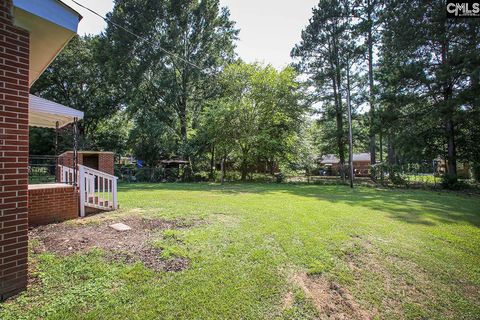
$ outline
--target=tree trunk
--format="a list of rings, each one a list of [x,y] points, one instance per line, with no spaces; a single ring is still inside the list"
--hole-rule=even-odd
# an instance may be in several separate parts
[[[180,100],[179,110],[180,124],[180,130],[182,143],[184,148],[186,147],[187,139],[187,104],[189,88],[188,87],[188,67],[186,67],[182,74],[182,94]],[[185,153],[185,150],[182,151]]]
[[[447,119],[446,128],[447,139],[448,167],[448,173],[451,177],[456,179],[457,175],[457,171],[456,150],[455,138],[454,123],[453,121],[451,118]]]
[[[336,135],[338,152],[340,161],[339,165],[341,178],[344,183],[345,179],[345,166],[344,168],[345,161],[345,157],[344,155],[345,149],[343,137],[343,120],[342,105],[340,89],[339,82],[340,78],[340,74],[338,72],[332,79],[334,95],[336,110],[336,125],[337,129]]]
[[[339,151],[340,169],[341,178],[344,183],[346,179],[345,176],[345,143],[344,139],[343,116],[343,107],[341,89],[341,75],[340,64],[338,58],[338,49],[335,45],[336,59],[336,78],[338,93],[337,91],[338,97],[338,103],[336,111],[337,135],[337,143]]]
[[[393,166],[396,165],[395,149],[394,146],[392,136],[390,133],[388,137],[387,154],[387,158],[389,166]]]
[[[456,156],[455,133],[455,125],[453,119],[454,108],[451,102],[452,88],[448,79],[443,85],[443,97],[445,120],[445,132],[447,143],[447,151],[448,173],[452,180],[456,180],[457,176],[457,161]],[[442,43],[442,65],[444,69],[448,62],[448,40],[444,39]]]
[[[272,159],[269,164],[270,174],[273,176],[275,173],[276,163],[274,159]]]
[[[350,68],[348,58],[347,59],[347,67],[346,65],[347,71],[347,106],[348,114],[349,136],[349,169],[350,183],[350,187],[353,188],[354,173],[353,160],[353,142],[352,121],[351,107],[350,94]]]
[[[383,161],[383,134],[382,129],[381,127],[379,134],[379,142],[380,144],[379,148],[380,154],[379,152],[380,158],[380,164],[381,162],[380,171],[381,183],[383,186],[384,182],[384,178]]]
[[[180,121],[180,131],[182,143],[185,145],[187,141],[187,123],[186,106],[182,106],[183,110],[181,110],[179,115]]]
[[[340,165],[340,172],[342,181],[344,182],[346,178],[345,177],[345,148],[344,137],[343,122],[343,115],[341,112],[337,112],[336,114],[337,130],[337,143],[339,155]]]
[[[241,181],[244,182],[247,180],[248,173],[247,166],[245,163],[246,162],[242,162],[241,167]]]
[[[389,166],[388,167],[389,176],[389,180],[395,184],[397,180],[397,172],[395,167],[397,163],[395,154],[395,150],[393,142],[393,137],[392,133],[388,133],[387,152],[387,158]]]
[[[221,183],[223,186],[225,179],[225,157],[222,157],[221,162]]]
[[[215,176],[215,148],[212,144],[211,152],[210,169],[210,179],[214,181],[215,179],[214,174]]]
[[[372,8],[370,0],[367,1],[368,11],[368,23],[369,23],[367,39],[368,51],[368,67],[369,89],[369,98],[370,112],[369,110],[370,124],[369,132],[370,140],[370,145],[369,147],[370,151],[370,155],[371,165],[374,165],[376,162],[376,148],[375,125],[375,117],[374,94],[373,63],[373,34],[372,36],[373,23],[371,14]],[[375,178],[372,174],[373,180]]]
[[[240,168],[241,176],[241,181],[244,182],[247,180],[248,170],[247,165],[247,161],[244,155],[246,155],[246,151],[242,149],[242,155]]]

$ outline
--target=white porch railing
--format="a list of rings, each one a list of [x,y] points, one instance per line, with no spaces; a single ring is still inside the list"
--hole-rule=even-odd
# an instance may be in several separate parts
[[[85,207],[89,207],[104,210],[115,210],[118,208],[117,197],[117,177],[82,165],[78,165],[78,186],[80,198],[80,216],[85,217]],[[74,169],[60,165],[61,178],[61,182],[73,184]]]
[[[79,173],[80,209],[80,216],[85,217],[85,206],[105,210],[115,210],[118,208],[117,199],[117,177],[82,165],[78,165]]]
[[[60,182],[68,184],[74,184],[74,175],[75,173],[73,168],[65,166],[59,165],[60,175]]]

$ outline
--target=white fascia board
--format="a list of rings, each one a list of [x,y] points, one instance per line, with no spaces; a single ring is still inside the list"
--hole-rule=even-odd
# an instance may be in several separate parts
[[[73,32],[76,33],[78,28],[78,24],[82,17],[76,11],[57,0],[13,0],[13,6],[21,9],[60,26]]]

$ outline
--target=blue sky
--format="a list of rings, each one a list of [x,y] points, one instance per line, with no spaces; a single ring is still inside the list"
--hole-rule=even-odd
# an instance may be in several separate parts
[[[242,59],[248,62],[258,61],[271,64],[279,69],[290,63],[290,50],[300,39],[301,31],[308,22],[313,8],[319,0],[220,0],[222,5],[230,9],[232,19],[237,22],[237,26],[240,30],[240,39],[237,45],[237,52]],[[99,34],[105,27],[105,23],[99,18],[68,0],[62,0],[68,5],[75,9],[84,17],[79,27],[79,34]],[[75,0],[104,15],[113,8],[113,0]]]

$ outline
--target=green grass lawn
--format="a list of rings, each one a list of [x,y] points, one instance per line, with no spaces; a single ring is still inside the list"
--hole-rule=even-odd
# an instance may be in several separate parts
[[[186,270],[179,272],[155,272],[139,264],[110,263],[99,250],[62,258],[49,253],[31,254],[32,273],[37,279],[24,294],[0,306],[0,319],[323,319],[310,292],[293,279],[306,274],[306,279],[327,281],[347,292],[359,307],[377,319],[480,319],[480,198],[425,191],[380,190],[366,187],[352,190],[343,186],[255,184],[212,185],[208,184],[133,184],[119,186],[120,212],[108,214],[118,217],[137,215],[152,218],[204,220],[190,228],[165,232],[154,241],[165,249],[166,255],[186,256],[192,261]],[[182,241],[168,242],[172,236]],[[290,293],[291,301],[285,302]]]
[[[441,177],[434,176],[433,174],[428,174],[430,175],[406,175],[405,178],[409,183],[415,183],[430,184],[434,185],[435,184],[439,184],[443,181]]]

